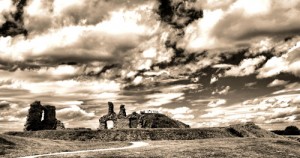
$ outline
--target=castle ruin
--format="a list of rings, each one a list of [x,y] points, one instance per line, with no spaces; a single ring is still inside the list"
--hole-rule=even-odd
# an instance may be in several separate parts
[[[108,129],[108,121],[112,121],[114,126],[112,127],[115,129],[137,128],[191,128],[187,125],[179,121],[171,119],[165,115],[158,113],[158,111],[141,111],[141,113],[134,112],[130,115],[126,115],[126,112],[125,105],[120,105],[120,110],[118,114],[117,115],[114,111],[114,106],[112,102],[108,102],[108,113],[100,118],[99,121],[99,128],[97,129]]]
[[[64,129],[64,125],[61,121],[56,119],[56,110],[55,106],[48,105],[42,106],[44,105],[41,105],[40,101],[36,101],[31,104],[30,103],[30,108],[29,108],[27,117],[24,129],[24,131],[30,131],[45,130],[49,130]]]

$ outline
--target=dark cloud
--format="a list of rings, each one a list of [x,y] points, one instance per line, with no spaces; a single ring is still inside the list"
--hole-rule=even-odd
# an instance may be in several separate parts
[[[165,22],[173,27],[180,29],[185,27],[189,24],[198,19],[203,17],[203,11],[194,7],[196,1],[192,0],[186,0],[182,1],[174,0],[159,0],[159,3],[157,11],[161,19],[161,20]]]
[[[3,109],[9,108],[10,105],[11,104],[5,101],[0,101],[0,110]]]
[[[240,1],[236,1],[236,6],[239,6],[234,9],[228,10],[228,13],[224,14],[224,15],[214,28],[212,34],[217,37],[223,39],[234,41],[242,41],[256,38],[261,37],[265,37],[276,38],[281,37],[281,39],[295,35],[299,35],[300,31],[299,26],[299,22],[295,19],[300,10],[294,5],[299,6],[300,3],[295,1],[292,3],[296,2],[296,4],[289,4],[283,5],[282,2],[272,1],[257,2],[257,4],[252,4],[257,6],[257,10],[250,8],[247,11],[247,4],[243,4],[244,2]],[[222,30],[226,29],[226,31]]]
[[[16,7],[16,12],[14,13],[9,13],[11,14],[13,18],[11,19],[6,19],[6,21],[0,28],[0,36],[5,36],[3,37],[10,36],[15,36],[20,34],[27,35],[27,30],[24,28],[23,23],[23,17],[24,7],[26,6],[27,0],[13,0],[13,2]]]
[[[127,10],[132,9],[140,5],[151,3],[151,1],[143,1],[135,0],[123,1],[113,0],[109,1],[103,0],[96,1],[82,0],[71,2],[66,3],[61,1],[56,0],[46,1],[40,1],[40,2],[32,0],[28,4],[27,10],[32,5],[39,6],[42,12],[33,12],[29,10],[25,13],[25,23],[26,27],[31,34],[35,34],[43,32],[48,31],[49,28],[54,28],[67,26],[74,25],[95,25],[105,20],[109,19],[111,13],[118,10]]]

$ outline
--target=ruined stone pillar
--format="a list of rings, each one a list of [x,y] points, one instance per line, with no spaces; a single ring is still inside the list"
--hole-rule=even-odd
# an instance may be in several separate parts
[[[99,120],[99,128],[97,129],[107,129],[107,118],[105,114],[104,116],[102,116]]]
[[[56,123],[56,130],[61,130],[65,129],[65,127],[63,123],[64,122],[62,122],[59,120],[57,120]]]
[[[112,102],[108,102],[108,114],[103,116],[99,119],[99,128],[97,129],[107,129],[107,122],[108,120],[112,120],[114,123],[114,125],[117,119],[117,115],[114,111],[114,106]]]
[[[118,119],[121,119],[126,118],[126,112],[125,105],[120,105],[120,110],[118,115],[117,116]]]
[[[30,103],[30,108],[29,108],[27,117],[24,129],[24,131],[34,131],[39,130],[43,127],[41,127],[41,122],[43,110],[43,106],[41,105],[40,101],[36,101],[31,104]]]
[[[108,115],[110,115],[114,113],[115,113],[114,110],[114,106],[112,102],[108,102]]]
[[[141,121],[139,121],[141,116],[137,113],[135,112],[132,113],[132,114],[128,116],[129,120],[129,127],[132,128],[138,128],[139,122]]]
[[[45,130],[51,130],[56,129],[57,122],[56,115],[56,110],[55,106],[45,105],[44,108],[44,118],[42,122],[43,128]]]

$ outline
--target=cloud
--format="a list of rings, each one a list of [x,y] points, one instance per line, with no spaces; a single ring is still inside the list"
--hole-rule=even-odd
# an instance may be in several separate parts
[[[210,102],[209,102],[207,106],[210,107],[216,107],[221,105],[226,104],[227,101],[224,99],[219,99],[217,100],[213,100]]]
[[[194,115],[190,114],[186,115],[188,114],[175,114],[172,118],[176,119],[180,119],[187,120],[193,119],[196,117]]]
[[[218,81],[218,78],[215,76],[213,76],[210,81],[210,84],[212,84]]]
[[[246,76],[254,73],[258,65],[263,62],[266,58],[263,56],[258,56],[260,57],[245,59],[243,61],[242,60],[238,66],[232,66],[229,70],[225,71],[224,76]]]
[[[135,0],[127,1],[96,1],[80,0],[72,2],[68,2],[56,0],[52,1],[45,1],[33,0],[29,2],[26,8],[24,17],[25,21],[25,27],[32,33],[37,33],[47,31],[48,28],[54,28],[67,26],[74,25],[94,25],[100,22],[109,18],[111,12],[123,9],[124,10],[131,9],[140,6],[149,4],[150,6],[151,2],[143,2]]]
[[[280,95],[264,97],[244,101],[241,105],[240,103],[234,105],[220,106],[214,106],[214,102],[219,101],[217,100],[213,102],[211,108],[205,109],[206,113],[202,114],[200,118],[204,119],[202,122],[205,123],[205,120],[210,121],[215,123],[216,126],[223,125],[227,124],[227,125],[239,122],[244,122],[253,121],[259,124],[266,124],[264,125],[278,123],[295,122],[295,115],[299,114],[298,105],[290,102],[293,100],[297,100],[298,94],[286,94],[284,95]]]
[[[229,93],[230,87],[231,86],[226,86],[224,89],[220,90],[217,89],[211,93],[214,95],[215,94],[223,95],[227,95]]]
[[[145,98],[150,100],[143,104],[146,106],[161,106],[172,102],[176,100],[180,100],[184,99],[184,93],[158,93],[154,94],[151,94],[146,96]]]
[[[291,83],[286,85],[284,89],[277,91],[276,91],[272,93],[277,95],[279,94],[283,94],[292,92],[296,92],[296,93],[300,91],[300,84],[296,82],[295,83]]]
[[[192,112],[194,110],[189,109],[191,108],[185,107],[177,107],[177,108],[170,110],[167,111],[174,115],[179,114],[185,114],[183,113],[187,114]]]
[[[8,0],[10,1],[1,1],[0,4],[0,27],[6,22],[7,18],[8,16],[8,18],[12,18],[10,14],[11,13],[15,12],[16,11],[16,7],[13,5],[12,1]]]
[[[95,113],[91,112],[89,113],[85,111],[76,105],[74,105],[67,108],[61,109],[56,111],[57,115],[57,118],[60,119],[64,121],[68,121],[73,120],[71,121],[77,120],[81,120],[79,121],[85,120],[89,120],[94,119],[95,115]]]
[[[275,79],[275,80],[271,82],[268,86],[269,87],[283,86],[289,83],[288,81],[281,80]]]
[[[178,85],[173,85],[165,88],[161,90],[161,91],[165,93],[176,92],[181,92],[189,90],[197,90],[199,86],[198,84],[176,84]]]
[[[257,84],[256,82],[249,82],[251,83],[246,83],[245,86],[247,87],[251,87]]]
[[[132,10],[125,10],[121,8],[108,13],[106,18],[92,25],[59,25],[55,27],[51,25],[49,29],[41,33],[34,33],[30,34],[25,38],[20,36],[15,38],[9,37],[0,37],[1,45],[2,49],[1,50],[0,61],[7,64],[8,63],[13,66],[18,66],[20,62],[25,66],[31,65],[44,66],[51,66],[57,64],[71,62],[88,64],[95,61],[108,62],[122,63],[126,60],[129,61],[134,52],[124,53],[138,46],[141,41],[148,40],[152,34],[156,32],[155,27],[157,27],[159,23],[155,20],[151,20],[151,4],[147,4],[143,5],[138,5],[132,8]],[[34,26],[46,26],[44,25],[39,25],[30,20],[29,17],[30,24],[34,24]],[[40,15],[37,9],[34,7],[34,15]],[[41,18],[48,22],[56,21],[54,16],[52,20]],[[38,1],[32,1],[33,5],[36,3],[43,3]],[[48,13],[51,14],[56,14],[55,11]],[[26,8],[30,10],[31,4]],[[46,6],[50,4],[42,4]],[[149,20],[145,21],[147,17]]]
[[[165,22],[172,26],[176,28],[182,28],[188,25],[194,21],[202,17],[203,13],[201,9],[195,7],[195,3],[192,1],[185,1],[183,2],[175,0],[160,0],[158,5],[157,12],[163,22]]]
[[[300,63],[300,58],[299,54],[300,50],[300,42],[297,42],[296,46],[292,48],[285,54],[279,57],[273,57],[266,62],[262,68],[257,71],[259,71],[258,78],[266,78],[278,75],[283,72],[291,73],[292,74],[298,77],[300,76],[300,71],[299,67]]]
[[[10,108],[8,107],[10,107],[10,103],[6,101],[1,101],[0,104],[0,109]]]
[[[189,51],[193,51],[207,49],[217,49],[245,47],[251,46],[255,43],[268,38],[276,38],[280,37],[284,38],[291,35],[299,34],[299,22],[296,18],[300,11],[296,6],[300,5],[299,1],[291,1],[291,3],[287,4],[283,2],[267,0],[257,0],[251,1],[251,5],[247,0],[232,1],[228,0],[223,2],[219,2],[207,0],[208,1],[203,1],[197,2],[199,7],[202,7],[204,14],[203,18],[196,21],[185,29],[184,41],[186,47]],[[280,21],[286,21],[283,23]]]
[[[170,117],[174,119],[178,119],[183,120],[186,122],[190,120],[195,118],[194,113],[193,115],[194,110],[193,110],[188,107],[184,106],[180,106],[176,108],[175,109],[159,107],[160,108],[153,108],[155,109],[151,108],[155,111],[157,111],[165,114]]]

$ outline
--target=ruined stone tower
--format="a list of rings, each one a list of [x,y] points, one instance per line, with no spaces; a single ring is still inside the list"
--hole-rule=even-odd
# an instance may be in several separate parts
[[[120,110],[118,115],[117,116],[118,119],[126,118],[126,112],[125,105],[120,105]]]
[[[40,101],[36,101],[31,104],[30,103],[30,108],[29,108],[27,117],[24,129],[26,131],[35,131],[41,129],[41,122],[43,110],[43,106],[40,103]]]
[[[56,114],[56,110],[55,106],[45,105],[44,108],[44,120],[42,121],[43,129],[49,130],[56,129],[56,121],[57,123]]]
[[[107,129],[107,121],[112,120],[114,123],[115,124],[116,119],[117,121],[117,116],[115,112],[114,111],[114,106],[112,102],[108,102],[108,114],[101,117],[99,120],[100,126],[99,124],[99,129]]]
[[[41,105],[40,101],[36,101],[31,104],[30,103],[30,108],[29,108],[27,117],[26,122],[24,126],[24,131],[28,131],[47,130],[53,130],[57,129],[58,126],[59,128],[60,129],[64,129],[64,126],[62,122],[56,119],[56,110],[55,106],[46,105],[44,106]],[[43,121],[42,119],[43,113],[44,114]]]

